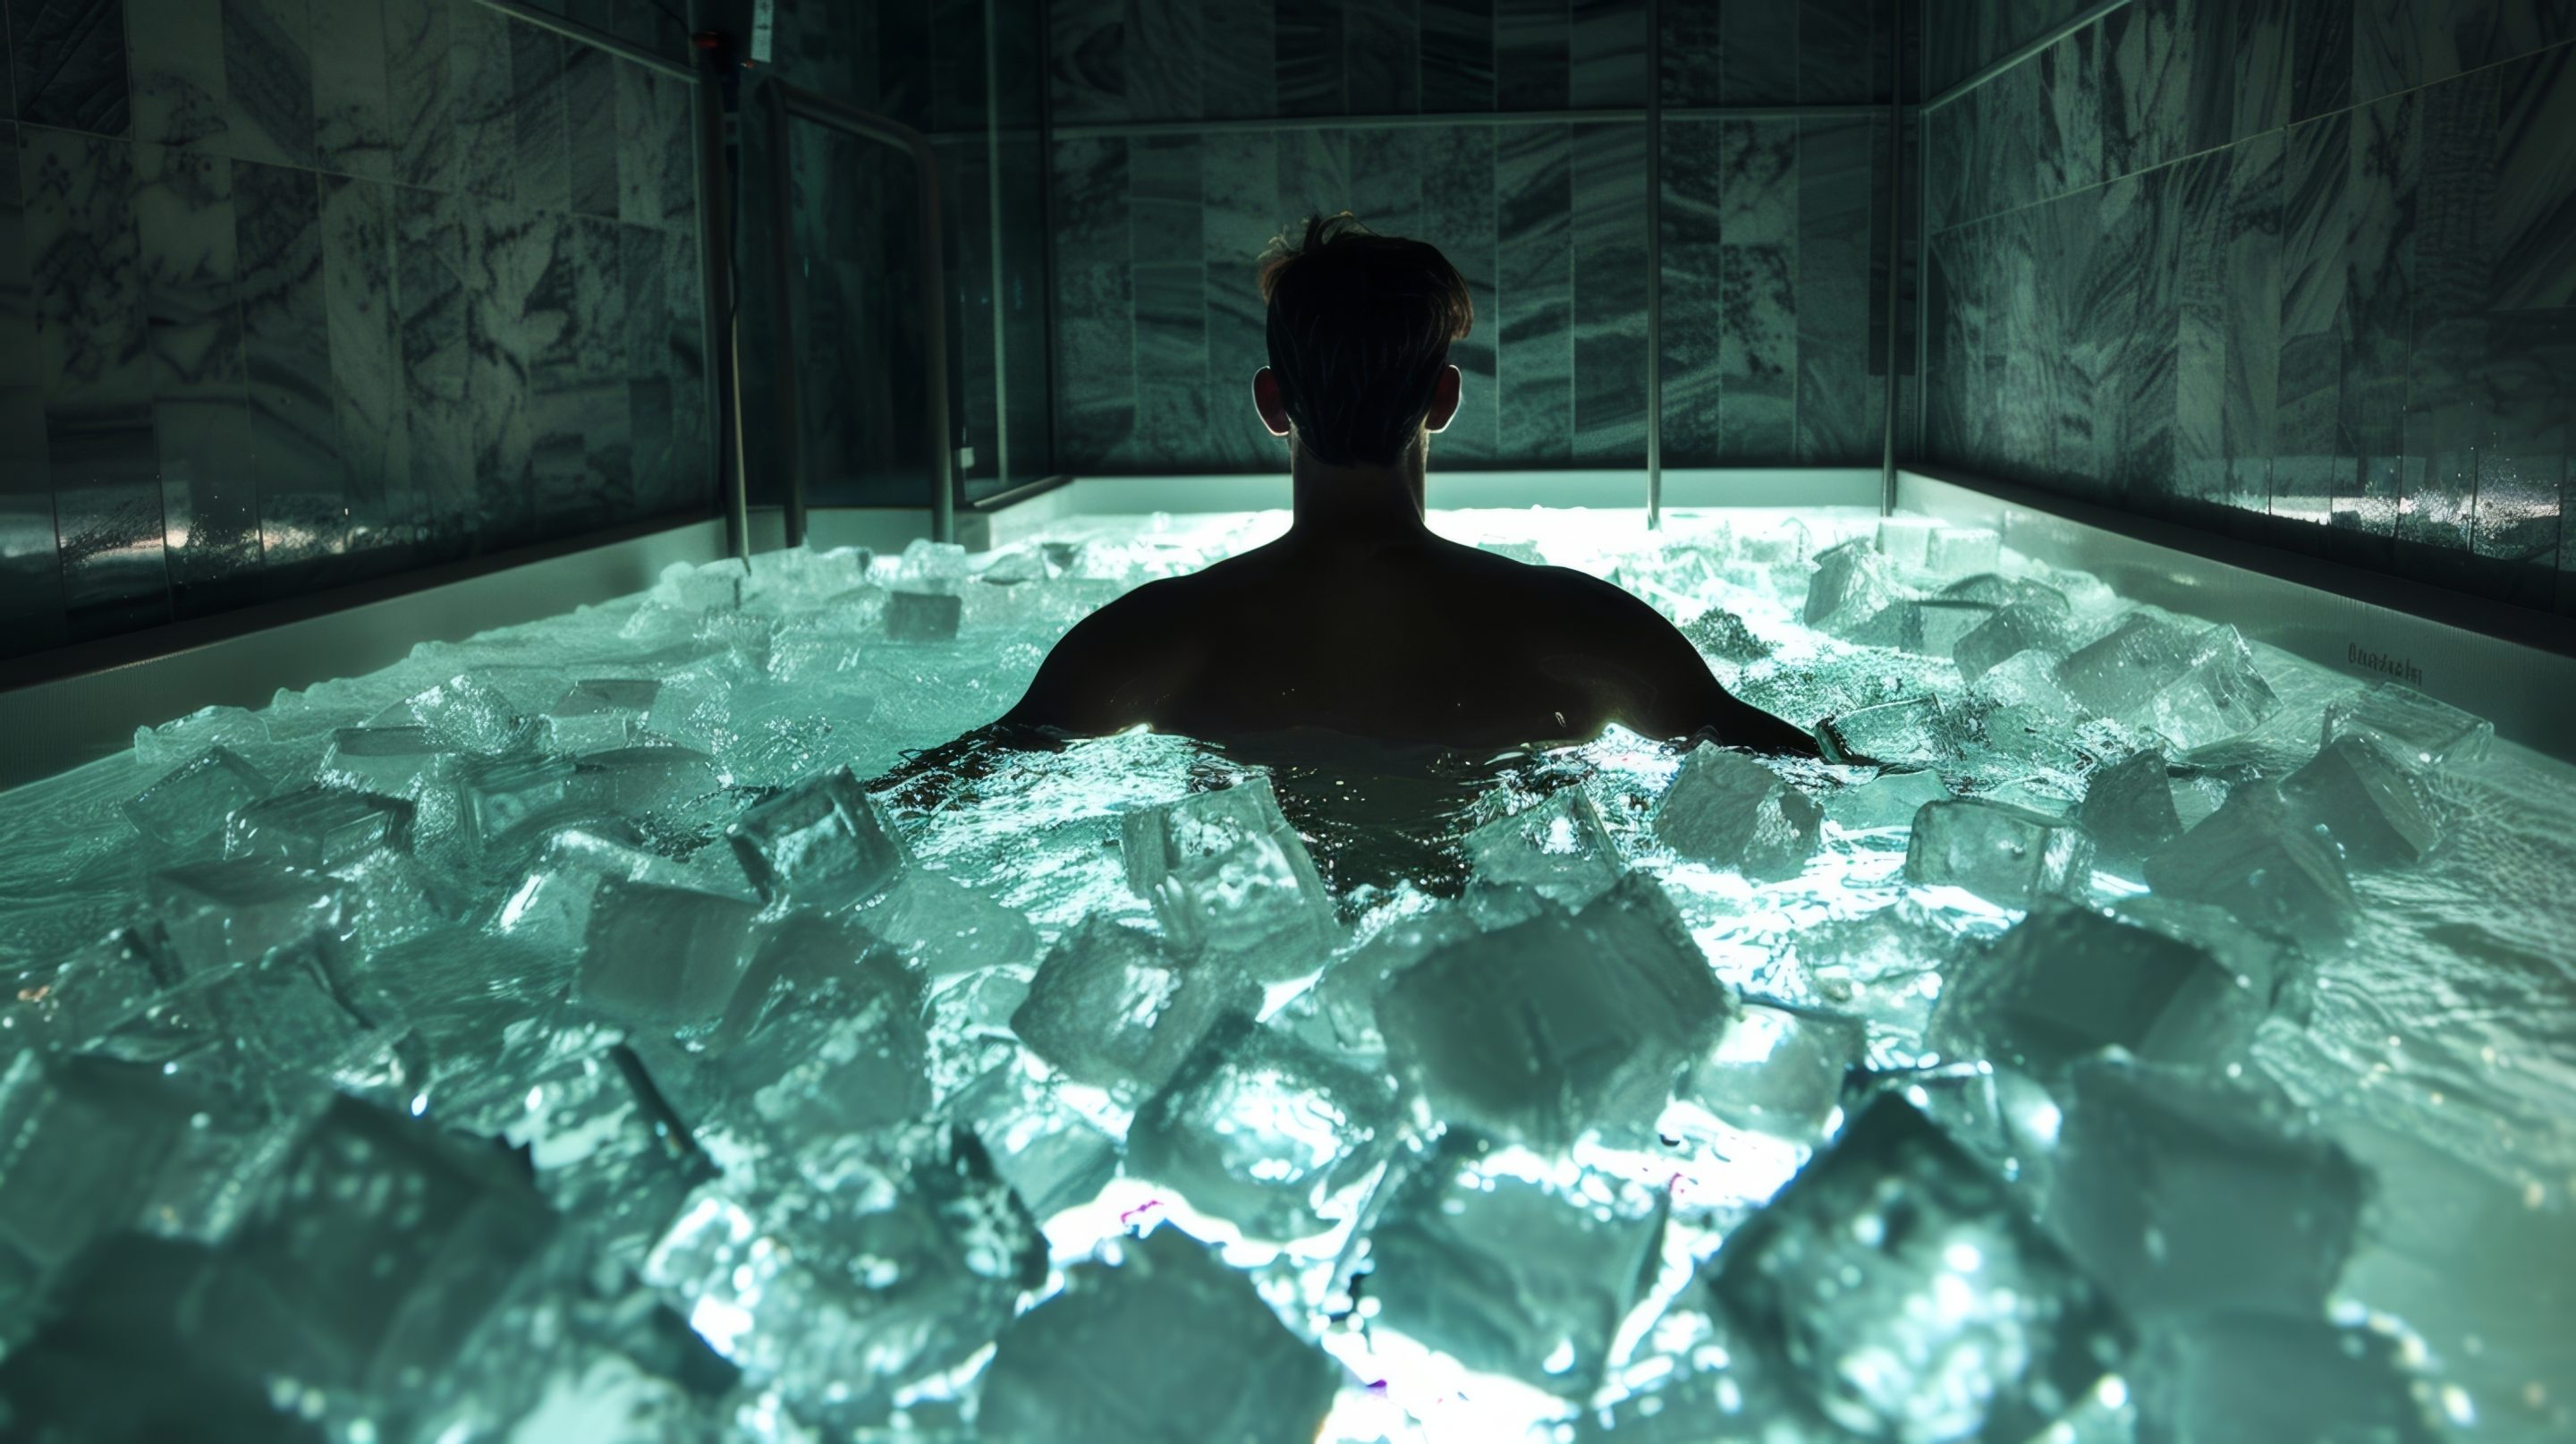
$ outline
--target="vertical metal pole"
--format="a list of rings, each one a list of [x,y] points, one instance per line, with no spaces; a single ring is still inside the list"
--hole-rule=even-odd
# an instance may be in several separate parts
[[[1035,89],[1039,120],[1037,146],[1039,173],[1039,231],[1045,242],[1039,248],[1041,293],[1040,314],[1041,353],[1045,364],[1045,463],[1037,470],[1050,475],[1062,473],[1056,416],[1058,389],[1055,322],[1056,318],[1056,236],[1053,191],[1053,141],[1052,85],[1043,69]],[[1040,37],[1052,36],[1052,0],[1040,0],[1037,6]]]
[[[1894,512],[1898,491],[1896,417],[1899,395],[1897,355],[1897,323],[1902,255],[1901,180],[1904,115],[1901,64],[1904,0],[1895,0],[1887,12],[1891,24],[1888,116],[1887,177],[1887,283],[1885,312],[1882,489],[1882,516]]]
[[[1004,279],[1002,272],[1002,165],[995,0],[983,0],[983,36],[987,131],[988,279],[993,339],[993,399],[995,464],[998,489],[1009,489],[1011,474],[1009,378]]]
[[[913,139],[919,191],[921,265],[927,364],[929,422],[934,446],[932,461],[931,540],[942,543],[955,541],[955,444],[951,428],[947,320],[948,297],[942,250],[943,230],[937,166],[930,144],[916,135]]]
[[[779,431],[775,443],[784,476],[784,545],[791,549],[803,544],[807,527],[807,499],[794,316],[793,180],[787,105],[781,88],[773,82],[763,87],[773,121],[768,139],[771,231],[772,285],[778,288],[778,330],[773,380]]]
[[[705,321],[704,354],[706,360],[709,415],[717,433],[705,458],[725,480],[723,504],[731,555],[747,564],[750,553],[739,343],[739,305],[733,290],[732,180],[725,159],[723,81],[711,65],[702,67],[696,82],[693,111],[698,133],[697,183]],[[728,416],[732,432],[732,464],[727,467],[723,442]]]
[[[1661,26],[1661,0],[1650,0],[1647,8],[1646,201],[1646,413],[1647,524],[1650,531],[1661,528],[1662,464],[1660,440],[1662,411],[1661,340]]]

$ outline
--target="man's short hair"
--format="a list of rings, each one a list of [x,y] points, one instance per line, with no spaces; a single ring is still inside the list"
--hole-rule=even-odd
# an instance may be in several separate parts
[[[1467,335],[1474,315],[1466,280],[1436,247],[1422,241],[1374,233],[1347,212],[1305,221],[1302,243],[1276,237],[1260,259],[1259,285],[1267,307],[1267,349],[1285,409],[1306,452],[1329,464],[1394,464],[1425,419],[1451,343]]]

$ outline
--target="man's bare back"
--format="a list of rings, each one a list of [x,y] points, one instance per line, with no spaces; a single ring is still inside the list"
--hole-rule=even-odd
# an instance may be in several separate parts
[[[1606,582],[1567,569],[1526,565],[1439,538],[1417,524],[1404,535],[1313,540],[1295,534],[1191,576],[1147,584],[1082,622],[1059,644],[1007,722],[1093,736],[1141,725],[1216,742],[1302,728],[1382,742],[1479,749],[1590,739],[1614,723],[1650,737],[1676,739],[1705,734],[1725,744],[1812,754],[1806,734],[1727,695],[1686,640],[1649,606]]]

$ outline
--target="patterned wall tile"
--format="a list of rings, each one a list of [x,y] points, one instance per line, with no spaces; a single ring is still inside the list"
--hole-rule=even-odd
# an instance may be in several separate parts
[[[255,479],[238,465],[248,445],[248,397],[236,287],[238,252],[231,163],[220,157],[160,146],[137,146],[134,204],[152,379],[152,418],[157,445],[174,603],[182,616],[237,603],[256,591],[260,553]]]
[[[316,158],[312,33],[306,0],[222,0],[224,119],[220,139],[211,142],[232,158],[279,166],[312,167]]]
[[[1484,112],[1495,107],[1495,0],[1420,0],[1421,14],[1420,58],[1423,111],[1444,114]]]
[[[1460,408],[1434,447],[1442,463],[1486,464],[1500,458],[1497,349],[1500,322],[1497,283],[1496,128],[1471,125],[1427,133],[1424,153],[1422,237],[1439,246],[1466,279],[1475,313],[1469,335],[1451,346],[1450,359],[1462,372]]]
[[[1130,143],[1130,235],[1135,313],[1136,457],[1153,469],[1188,469],[1207,444],[1210,399],[1207,395],[1206,270],[1201,246],[1187,243],[1201,232],[1202,152],[1198,136],[1147,136]]]
[[[1875,459],[1882,449],[1883,365],[1874,366],[1871,350],[1879,334],[1871,328],[1870,249],[1880,227],[1871,226],[1873,165],[1884,148],[1885,124],[1868,121],[1807,120],[1799,122],[1796,310],[1797,328],[1796,456],[1803,465],[1854,465]]]
[[[1051,0],[1048,11],[1050,22],[1050,86],[1054,120],[1061,125],[1101,123],[1126,119],[1126,105],[1124,0]]]
[[[1569,101],[1576,108],[1617,108],[1641,106],[1646,102],[1649,13],[1644,0],[1571,0],[1569,23]]]
[[[1645,236],[1647,185],[1644,127],[1621,123],[1576,126],[1573,133],[1574,351],[1575,394],[1573,456],[1579,465],[1620,467],[1644,465],[1646,418],[1644,386],[1646,343],[1644,329],[1647,271]]]
[[[1724,137],[1717,123],[1693,122],[1668,125],[1663,141],[1661,232],[1663,455],[1666,465],[1712,465],[1728,453],[1720,416],[1720,364],[1726,333],[1722,300],[1721,217]]]
[[[2237,518],[2267,515],[2271,509],[2272,443],[2277,431],[2283,308],[2283,225],[2286,137],[2272,131],[2252,138],[2232,152],[2221,317],[2227,355],[2220,442],[2228,470],[2226,502]],[[2238,530],[2252,530],[2238,519]]]
[[[131,107],[126,55],[124,7],[120,0],[15,0],[9,7],[11,65],[17,119],[28,124],[116,136],[130,133]]]
[[[1138,427],[1128,143],[1121,139],[1058,142],[1052,160],[1056,228],[1058,466],[1068,471],[1097,471],[1128,446]]]
[[[2490,359],[2486,307],[2492,273],[2499,96],[2496,71],[2485,70],[2422,90],[2416,111],[2419,173],[2415,196],[2408,326],[2400,375],[2405,388],[2397,536],[2459,557],[2469,554],[2478,494],[2477,454],[2490,430],[2484,374]]]
[[[1421,111],[1421,31],[1420,0],[1363,0],[1346,8],[1344,24],[1345,106],[1353,115],[1406,114]]]
[[[2291,54],[2290,118],[2294,123],[2342,110],[2353,104],[2352,85],[2355,52],[2354,7],[2346,0],[2291,0],[2290,45]]]
[[[126,0],[134,132],[137,141],[171,145],[213,144],[222,136],[226,122],[225,44],[222,6],[202,0]]]
[[[1284,220],[1279,211],[1278,140],[1270,134],[1227,133],[1205,137],[1202,155],[1201,259],[1205,290],[1207,450],[1213,464],[1224,470],[1276,470],[1283,457],[1281,445],[1262,425],[1250,401],[1252,376],[1267,363],[1265,309],[1256,282],[1257,260]]]
[[[1851,104],[1886,98],[1886,78],[1881,74],[1877,42],[1893,15],[1890,0],[1798,0],[1796,7],[1797,101],[1807,104]]]
[[[1494,0],[1496,108],[1506,110],[1557,110],[1570,104],[1570,18],[1566,0]]]
[[[1719,183],[1718,297],[1723,329],[1719,355],[1720,421],[1727,455],[1751,464],[1791,464],[1796,455],[1798,135],[1796,120],[1717,121]]]
[[[1700,106],[1717,104],[1722,86],[1723,35],[1721,6],[1705,4],[1666,4],[1658,7],[1661,102],[1669,106]]]
[[[452,97],[457,129],[455,146],[458,185],[477,196],[503,201],[516,196],[517,146],[517,105],[511,77],[513,27],[497,12],[468,0],[449,7],[450,39],[447,84]]]
[[[1198,87],[1203,113],[1210,118],[1260,118],[1277,114],[1277,97],[1275,15],[1273,0],[1210,0],[1199,8],[1202,18],[1201,78]]]
[[[394,285],[411,487],[419,517],[417,553],[424,563],[453,559],[472,547],[477,503],[472,419],[465,400],[468,372],[465,221],[470,199],[400,186],[389,193],[396,275]]]
[[[1501,128],[1497,136],[1496,208],[1500,227],[1497,249],[1499,436],[1503,453],[1533,465],[1565,464],[1572,459],[1574,422],[1571,126],[1561,123],[1530,123]]]
[[[1733,4],[1721,6],[1718,104],[1732,106],[1793,104],[1797,101],[1801,72],[1799,45],[1799,6],[1787,3]]]
[[[1129,0],[1125,52],[1128,118],[1141,121],[1195,119],[1206,112],[1203,69],[1198,59],[1206,50],[1209,30],[1219,17],[1204,13],[1198,0]]]
[[[567,47],[560,98],[567,119],[569,208],[590,217],[615,218],[620,214],[620,137],[616,128],[599,120],[617,116],[615,68],[624,64],[600,50],[576,43]]]
[[[1346,84],[1346,8],[1343,0],[1277,0],[1274,17],[1276,95],[1280,116],[1340,115],[1348,111]]]
[[[457,131],[461,122],[458,91],[450,65],[452,6],[439,0],[385,0],[383,21],[387,60],[387,111],[393,148],[391,179],[405,185],[444,191],[457,187]]]
[[[524,206],[546,211],[562,211],[572,204],[571,146],[565,93],[568,42],[556,34],[527,24],[508,27],[514,155],[512,196]]]
[[[310,9],[312,43],[316,158],[322,169],[384,182],[394,177],[394,160],[389,63],[383,4],[325,0]]]

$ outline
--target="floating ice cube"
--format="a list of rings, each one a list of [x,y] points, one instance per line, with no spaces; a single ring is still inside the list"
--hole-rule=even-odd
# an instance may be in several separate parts
[[[1974,681],[1988,674],[2007,660],[2037,648],[2054,654],[2067,646],[2071,636],[2063,601],[2053,608],[2043,603],[2024,602],[2008,605],[1986,615],[1972,629],[1958,636],[1948,651],[1966,680]]]
[[[692,610],[738,607],[749,575],[747,565],[739,559],[728,558],[700,565],[677,561],[664,568],[649,596],[664,606]]]
[[[2303,822],[2326,830],[2351,864],[2365,868],[2420,864],[2439,844],[2443,834],[2422,782],[2396,754],[2372,734],[2357,732],[2337,737],[2281,784],[2282,792]]]
[[[243,1350],[279,1374],[313,1385],[380,1391],[417,1386],[438,1375],[477,1324],[511,1291],[556,1228],[556,1220],[520,1170],[497,1147],[455,1139],[433,1125],[346,1097],[335,1100],[285,1160],[222,1255],[236,1281],[222,1329],[206,1336],[215,1351]]]
[[[266,857],[307,868],[324,869],[340,866],[378,849],[408,851],[414,808],[410,801],[330,788],[309,787],[277,794],[234,811],[225,829],[225,855],[230,858]]]
[[[1231,1221],[1254,1239],[1291,1240],[1312,1235],[1356,1210],[1349,1191],[1367,1180],[1394,1142],[1396,1084],[1390,1077],[1345,1066],[1236,1014],[1213,1028],[1165,1086],[1139,1109],[1128,1135],[1128,1173],[1177,1190],[1198,1210]]]
[[[1815,849],[1823,812],[1817,804],[1770,770],[1743,756],[1702,742],[1685,759],[1654,813],[1653,828],[1656,838],[1685,858],[1737,869],[1749,877],[1777,880],[1797,876]]]
[[[957,637],[963,609],[962,599],[954,593],[923,592],[899,589],[890,594],[885,614],[885,634],[888,640],[907,643],[928,643],[952,641]]]
[[[1713,1038],[1732,1008],[1658,884],[1634,873],[1581,912],[1573,915],[1546,903],[1530,920],[1443,946],[1392,978],[1376,1001],[1377,1020],[1393,1064],[1423,1091],[1437,1116],[1537,1146],[1564,1146],[1594,1127],[1642,1131],[1659,1114],[1684,1066]]]
[[[1028,917],[939,872],[918,867],[905,869],[893,884],[859,915],[867,927],[893,950],[934,978],[1005,965],[1032,966],[1040,956],[1040,940]]]
[[[1931,532],[1925,541],[1923,565],[1930,570],[1946,574],[1991,573],[2000,562],[2001,550],[1999,533],[1983,528],[1943,527]]]
[[[1468,832],[1462,847],[1478,878],[1489,883],[1526,886],[1568,907],[1579,907],[1610,888],[1624,869],[1623,859],[1595,805],[1581,787],[1566,787],[1531,807]]]
[[[2187,752],[2236,738],[2258,726],[2280,709],[2280,701],[2254,665],[2251,653],[2233,627],[2218,626],[2196,638],[2190,667],[2147,701],[2138,719],[2181,751]]]
[[[750,930],[758,908],[750,901],[613,877],[600,880],[589,914],[578,987],[581,1000],[612,1016],[642,1024],[680,1026],[715,1022],[746,969]]]
[[[2217,811],[2151,856],[2144,866],[2145,881],[2159,893],[2220,906],[2254,927],[2278,930],[2292,937],[2339,936],[2348,928],[2357,905],[2339,857],[2327,841],[2301,824],[2296,812],[2276,786],[2250,782],[2235,788]]]
[[[2315,1320],[2342,1272],[2363,1206],[2364,1174],[2343,1149],[2307,1128],[2286,1100],[2263,1090],[2179,1070],[2102,1057],[2073,1067],[2062,1090],[2059,1156],[2043,1222],[2133,1316],[2205,1316],[2247,1312]]]
[[[658,745],[613,748],[581,758],[574,776],[571,796],[614,816],[678,825],[724,821],[740,803],[737,797],[725,791],[719,769],[709,755],[686,747]]]
[[[9,1164],[0,1170],[0,1300],[13,1312],[34,1309],[33,1289],[98,1234],[135,1224],[164,1167],[177,1157],[201,1103],[163,1078],[158,1067],[80,1055],[52,1059],[28,1050],[17,1054],[0,1073],[0,1154]]]
[[[599,679],[578,682],[538,718],[546,748],[555,752],[579,754],[624,747],[637,738],[658,695],[659,683],[652,680]]]
[[[1927,694],[1897,701],[1858,708],[1826,719],[1819,729],[1838,761],[1927,764],[1948,750],[1939,735],[1944,722],[1939,699]]]
[[[775,1386],[798,1412],[845,1438],[866,1420],[880,1420],[903,1387],[948,1370],[988,1343],[1009,1319],[1022,1293],[1044,1282],[1047,1256],[1034,1224],[997,1178],[973,1136],[941,1127],[910,1131],[874,1158],[850,1158],[830,1187],[797,1181],[772,1189],[727,1179],[701,1188],[647,1262],[644,1277],[691,1314],[702,1334],[756,1383]]]
[[[2289,1319],[2252,1312],[2199,1318],[2153,1334],[2130,1372],[2130,1395],[2136,1402],[2141,1440],[2194,1444],[2269,1444],[2283,1440],[2367,1441],[2371,1444],[2434,1444],[2455,1436],[2438,1418],[2437,1391],[2407,1367],[2410,1356],[2421,1363],[2421,1344],[2368,1326],[2338,1326],[2321,1318]]]
[[[1268,779],[1256,777],[1220,791],[1196,794],[1171,804],[1122,815],[1122,848],[1130,887],[1153,902],[1157,917],[1175,948],[1229,954],[1262,981],[1283,981],[1316,970],[1339,932],[1333,906],[1304,844],[1279,813]]]
[[[262,756],[270,736],[266,717],[239,707],[210,706],[156,727],[138,726],[133,735],[133,750],[137,761],[146,767],[165,769],[181,765],[215,746],[226,746],[247,756]]]
[[[766,900],[786,900],[827,911],[856,904],[885,890],[905,863],[905,852],[887,820],[847,766],[838,766],[810,777],[742,814],[726,833],[749,878]]]
[[[1116,1174],[1119,1166],[1118,1144],[1094,1122],[1062,1101],[1015,1063],[1005,1063],[978,1077],[940,1105],[940,1118],[977,1135],[997,1172],[1035,1218],[1046,1221],[1067,1209],[1095,1200]]]
[[[1916,814],[1904,872],[1909,882],[1960,887],[2002,906],[2026,907],[2043,896],[2077,894],[2089,885],[2093,846],[2079,825],[2023,807],[1976,798],[1929,802]]]
[[[1048,953],[1010,1024],[1029,1049],[1077,1081],[1110,1088],[1159,1089],[1222,1014],[1256,1014],[1262,1003],[1261,989],[1247,976],[1217,960],[1186,960],[1170,953],[1156,934],[1096,913],[1073,925]]]
[[[422,725],[440,742],[457,751],[491,754],[517,750],[527,742],[527,728],[517,708],[498,689],[470,675],[457,675],[402,702],[369,720],[369,727]]]
[[[1839,636],[1855,635],[1891,606],[1913,595],[1898,581],[1885,560],[1866,543],[1854,541],[1829,550],[1817,557],[1817,569],[1810,581],[1802,612],[1805,624]]]
[[[491,922],[494,930],[502,935],[569,952],[578,950],[587,934],[592,907],[601,880],[612,877],[676,888],[696,887],[708,892],[727,893],[707,872],[627,845],[596,832],[575,828],[555,834],[524,878],[510,892]],[[729,891],[747,895],[747,888],[737,887]]]
[[[1916,568],[1925,567],[1929,545],[1937,534],[1946,529],[1943,523],[1927,517],[1889,516],[1878,521],[1875,535],[1876,551],[1898,565]]]
[[[760,927],[749,965],[708,1045],[718,1072],[775,1131],[788,1138],[858,1133],[926,1115],[931,1104],[920,983],[893,954],[852,921],[797,912]]]
[[[541,1026],[529,1028],[506,1058],[513,1086],[497,1107],[471,1117],[471,1125],[525,1151],[539,1188],[553,1205],[599,1238],[608,1256],[629,1267],[641,1264],[695,1187],[714,1176],[715,1169],[638,1057],[608,1030],[580,1029],[549,1037]]]
[[[1961,641],[1993,619],[1997,609],[1982,603],[1957,599],[1933,598],[1898,603],[1895,643],[1906,651],[1929,656],[1950,658]]]
[[[12,1054],[32,1050],[70,1051],[84,1046],[141,1009],[162,987],[167,945],[158,950],[134,928],[111,933],[58,962],[0,975],[0,1049]]]
[[[2108,634],[2069,655],[2057,668],[2057,680],[2069,695],[2095,715],[2116,717],[2129,716],[2190,670],[2199,654],[2196,637],[2181,625],[2143,612],[2133,612]]]
[[[1909,827],[1923,803],[1948,799],[1952,795],[1937,772],[1927,771],[1887,771],[1864,783],[1845,787],[1827,795],[1822,802],[1823,813],[1846,831]]]
[[[1934,1040],[1948,1052],[1985,1056],[2040,1073],[2062,1068],[2077,1058],[2115,1044],[2144,1059],[2223,1065],[2241,1056],[2272,1004],[2279,966],[2274,952],[2249,941],[2223,941],[2234,929],[2193,927],[2190,914],[2148,909],[2121,918],[2077,903],[2045,903],[2000,937],[1985,957],[1954,970],[1933,1023]]]
[[[2473,763],[2483,760],[2491,750],[2495,734],[2494,725],[2392,680],[2330,703],[2324,713],[2323,741],[2329,743],[2345,735],[2364,734],[2375,736],[2409,764],[2423,767]]]
[[[1003,1333],[982,1385],[976,1436],[988,1444],[1302,1444],[1317,1437],[1344,1375],[1339,1365],[1283,1327],[1248,1279],[1235,1273],[1175,1229],[1164,1227],[1124,1246],[1118,1266],[1092,1264],[1069,1269],[1064,1291],[1015,1321]]]
[[[411,795],[416,784],[439,767],[443,760],[458,754],[426,726],[409,724],[336,729],[318,776],[330,785],[397,797]]]
[[[479,759],[460,767],[454,786],[466,838],[478,852],[497,857],[521,848],[532,848],[547,834],[580,820],[593,820],[576,791],[577,764],[571,758],[522,756]]]
[[[1740,617],[1721,608],[1711,607],[1681,628],[1685,637],[1700,651],[1733,662],[1749,664],[1774,654],[1774,646],[1752,633]]]
[[[1906,902],[1851,917],[1824,921],[1797,930],[1790,939],[1806,991],[1796,994],[1797,1000],[1848,1015],[1865,1017],[1875,1027],[1918,1037],[1927,1022],[1940,986],[1941,971],[1954,966],[1967,947],[1962,939],[1936,924],[1924,910]]]
[[[153,907],[166,934],[169,955],[185,973],[252,961],[273,950],[336,934],[341,922],[339,893],[333,878],[266,859],[239,859],[182,866],[153,873],[149,886]]]
[[[1150,898],[1166,876],[1205,867],[1252,837],[1290,831],[1268,776],[1254,775],[1226,788],[1192,794],[1174,803],[1121,814],[1121,844],[1128,885],[1137,896]]]
[[[1737,1342],[1801,1387],[1808,1400],[1833,1422],[1861,1437],[1920,1441],[2036,1438],[2120,1362],[2126,1342],[2112,1309],[2060,1250],[2023,1217],[1994,1178],[1897,1094],[1883,1094],[1753,1219],[1730,1235],[1715,1262],[1711,1291]]]
[[[2058,671],[2064,659],[2053,651],[2035,648],[2014,654],[1985,671],[1977,681],[1978,690],[1999,708],[2019,713],[2032,724],[2050,726],[2059,732],[2081,715],[2081,705],[2058,683]]]
[[[896,563],[896,576],[905,582],[935,586],[964,582],[973,572],[973,559],[962,544],[935,542],[925,538],[915,538],[905,548]]]
[[[1481,1372],[1504,1375],[1570,1399],[1586,1399],[1598,1384],[1621,1326],[1657,1260],[1667,1209],[1665,1198],[1629,1182],[1452,1130],[1434,1153],[1396,1181],[1371,1230],[1366,1294],[1380,1304],[1375,1326],[1393,1330]]]
[[[1748,1002],[1714,1043],[1694,1064],[1679,1094],[1680,1103],[1737,1128],[1803,1143],[1822,1137],[1839,1111],[1845,1074],[1864,1060],[1865,1031],[1855,1019]]]
[[[216,746],[153,783],[122,805],[124,814],[141,834],[171,847],[186,847],[221,837],[228,819],[240,809],[268,795],[272,784],[261,772],[228,748]]]

